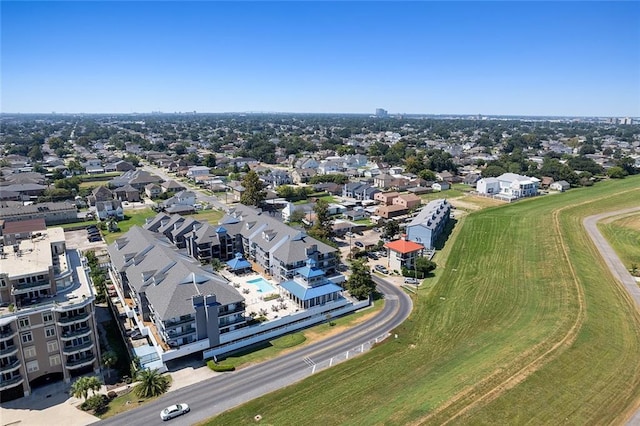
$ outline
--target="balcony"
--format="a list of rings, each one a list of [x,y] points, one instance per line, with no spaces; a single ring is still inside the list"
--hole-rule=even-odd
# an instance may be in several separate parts
[[[238,313],[242,312],[246,309],[245,308],[244,304],[237,304],[235,308],[236,309],[231,310],[219,311],[218,316],[219,317],[221,317]]]
[[[164,325],[165,329],[171,328],[182,324],[190,323],[195,321],[195,317],[190,317],[185,319],[173,320],[165,322],[164,321]]]
[[[87,335],[91,334],[91,328],[87,326],[76,330],[65,332],[63,332],[61,336],[61,340],[69,340],[78,337],[83,337]]]
[[[21,375],[18,375],[8,380],[0,380],[0,391],[1,391],[14,387],[23,383],[24,379]]]
[[[178,332],[172,330],[165,333],[168,338],[171,339],[175,339],[175,338],[191,334],[195,334],[196,330],[195,328],[188,328]]]
[[[66,325],[71,325],[88,319],[90,314],[89,313],[89,312],[79,314],[68,317],[63,317],[56,319],[56,323],[61,326]]]
[[[51,283],[48,281],[37,281],[39,282],[26,283],[14,284],[12,290],[12,294],[16,295],[21,294],[29,293],[30,291],[34,291],[47,289],[51,288]]]
[[[91,341],[80,344],[71,346],[65,346],[61,352],[65,355],[71,355],[75,353],[80,352],[84,350],[92,349],[94,345],[95,344]]]
[[[17,345],[13,345],[1,350],[0,351],[0,357],[3,357],[12,355],[18,352],[18,347]]]
[[[8,339],[12,338],[17,335],[17,330],[14,330],[9,327],[10,328],[4,328],[0,330],[0,341],[8,340]]]
[[[11,361],[5,364],[4,365],[0,364],[0,372],[5,373],[15,370],[19,368],[21,364],[21,361],[16,358]]]
[[[96,358],[94,354],[90,355],[92,356],[88,356],[77,359],[73,361],[70,361],[66,363],[66,367],[69,369],[76,369],[84,367],[90,365],[94,362]]]

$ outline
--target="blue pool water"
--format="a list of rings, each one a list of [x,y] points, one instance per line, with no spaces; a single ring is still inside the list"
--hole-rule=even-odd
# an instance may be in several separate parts
[[[257,278],[246,282],[249,284],[255,285],[258,289],[259,292],[267,293],[268,292],[274,292],[277,290],[263,278]]]

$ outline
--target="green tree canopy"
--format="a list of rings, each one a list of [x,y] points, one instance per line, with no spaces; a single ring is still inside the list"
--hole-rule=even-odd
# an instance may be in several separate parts
[[[156,370],[145,369],[140,371],[137,376],[137,380],[139,381],[134,390],[139,397],[148,398],[160,395],[166,392],[169,386],[169,381],[168,377],[163,376]]]
[[[376,289],[376,285],[371,276],[370,270],[366,264],[364,259],[358,259],[351,262],[351,266],[352,274],[346,282],[345,287],[353,297],[355,297],[360,300],[368,298]]]
[[[247,173],[243,179],[242,184],[245,190],[242,194],[240,202],[243,204],[250,206],[259,207],[266,197],[266,191],[263,190],[263,185],[255,171],[252,170]]]

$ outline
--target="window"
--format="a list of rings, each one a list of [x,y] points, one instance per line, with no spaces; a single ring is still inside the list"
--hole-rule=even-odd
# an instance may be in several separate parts
[[[24,350],[24,354],[25,358],[32,358],[37,356],[37,354],[35,346],[31,346],[29,347],[25,347]]]
[[[47,344],[47,351],[50,353],[58,350],[59,348],[58,341],[54,340],[55,341],[48,341]]]
[[[6,287],[6,283],[5,279],[0,279],[0,287]]]
[[[27,368],[27,372],[30,373],[38,371],[39,369],[38,361],[36,360],[32,361],[30,361],[26,363]]]
[[[45,336],[48,337],[52,337],[56,335],[56,331],[55,327],[49,327],[45,329]]]
[[[24,328],[28,328],[30,326],[30,322],[28,317],[24,317],[19,319],[19,328],[24,329]]]
[[[21,334],[21,337],[22,343],[28,343],[33,341],[33,337],[31,332],[29,332]]]
[[[49,357],[49,360],[50,366],[56,366],[61,364],[61,358],[59,354],[57,354]]]
[[[46,312],[42,314],[43,320],[44,323],[48,323],[53,322],[54,317],[52,312]]]

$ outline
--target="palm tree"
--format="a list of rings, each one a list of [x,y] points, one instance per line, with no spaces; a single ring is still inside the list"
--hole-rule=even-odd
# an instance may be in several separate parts
[[[107,370],[107,375],[110,379],[110,369],[114,366],[115,366],[118,360],[118,358],[115,352],[111,351],[108,351],[104,353],[103,352],[102,361],[103,364]]]
[[[140,397],[147,398],[157,396],[165,392],[169,386],[169,380],[167,377],[163,376],[156,370],[145,369],[139,372],[137,378],[139,383],[135,388],[136,394]]]
[[[74,397],[78,398],[82,397],[85,401],[87,399],[89,391],[92,391],[94,395],[97,390],[99,390],[102,385],[102,383],[97,376],[85,376],[80,378],[73,383],[71,387],[71,392]]]

